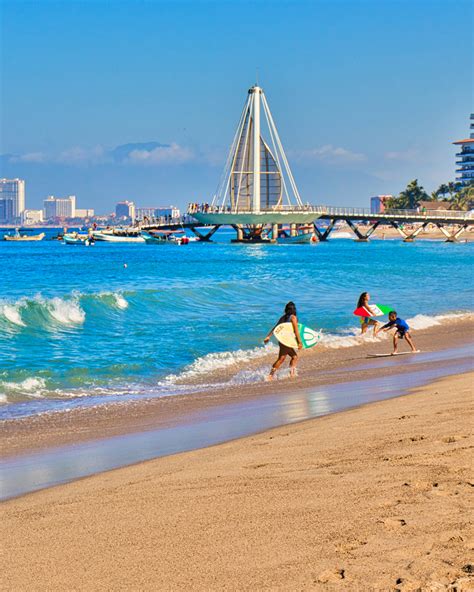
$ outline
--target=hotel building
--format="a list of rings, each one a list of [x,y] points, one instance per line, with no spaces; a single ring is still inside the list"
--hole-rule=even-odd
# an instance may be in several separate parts
[[[470,132],[470,138],[454,142],[453,144],[461,147],[459,152],[456,155],[456,164],[458,168],[456,170],[457,176],[456,180],[464,185],[474,184],[474,132]],[[474,130],[474,114],[471,113],[470,118],[471,121],[470,126],[471,130]]]
[[[10,179],[2,178],[0,181],[0,221],[7,223],[19,222],[25,209],[25,181],[21,179]]]
[[[134,202],[131,202],[126,200],[117,203],[115,209],[115,214],[117,219],[128,219],[135,220],[135,206]]]
[[[46,220],[58,218],[74,218],[76,215],[76,196],[71,195],[65,198],[57,198],[53,196],[49,196],[43,201],[44,217]]]

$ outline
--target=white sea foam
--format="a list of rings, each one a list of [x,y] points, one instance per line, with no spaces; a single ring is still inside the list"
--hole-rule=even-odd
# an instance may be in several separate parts
[[[43,378],[35,377],[30,377],[20,382],[4,382],[0,383],[4,392],[5,390],[8,396],[8,392],[25,395],[31,397],[42,398],[47,385]]]
[[[103,298],[107,302],[109,302],[111,306],[121,309],[126,309],[129,305],[128,301],[125,298],[121,292],[116,292],[104,291],[97,294],[98,298]]]
[[[264,347],[257,347],[252,349],[211,353],[198,358],[191,364],[184,368],[182,372],[177,375],[175,374],[169,375],[157,384],[163,386],[174,384],[177,380],[182,381],[191,380],[200,376],[204,375],[233,366],[238,367],[251,360],[257,359],[276,352],[277,348],[273,343]]]
[[[18,326],[26,326],[22,319],[20,309],[22,305],[21,301],[14,304],[6,304],[2,305],[0,309],[4,317],[11,323]]]
[[[115,292],[114,297],[116,306],[120,309],[126,309],[129,305],[127,301],[121,294]]]
[[[59,323],[65,325],[71,325],[82,324],[85,319],[85,311],[81,308],[77,299],[71,300],[66,300],[56,297],[46,302],[46,308],[53,319]]]
[[[420,314],[408,319],[407,322],[412,329],[419,330],[424,329],[441,324],[461,320],[467,320],[474,317],[473,313],[449,313],[440,315],[430,316]]]
[[[0,404],[6,404],[8,402],[7,397],[7,395],[3,393],[0,393]]]
[[[169,375],[157,384],[162,387],[168,387],[177,383],[192,383],[195,379],[225,368],[235,367],[237,372],[226,384],[241,384],[264,381],[268,373],[268,366],[251,369],[245,369],[245,364],[251,360],[255,360],[277,352],[277,345],[271,344],[265,347],[259,347],[248,350],[238,350],[234,352],[227,352],[211,353],[198,358],[191,364],[183,369],[182,373]],[[374,338],[372,330],[362,335],[359,326],[343,330],[338,333],[325,333],[321,331],[321,338],[315,349],[323,348],[336,349],[355,347],[367,343],[379,343],[391,337],[386,333],[380,333]],[[435,316],[418,315],[406,320],[413,330],[418,330],[445,323],[474,317],[473,313],[449,313]],[[287,374],[283,372],[277,375],[280,378],[286,378]],[[212,386],[224,386],[221,383]]]

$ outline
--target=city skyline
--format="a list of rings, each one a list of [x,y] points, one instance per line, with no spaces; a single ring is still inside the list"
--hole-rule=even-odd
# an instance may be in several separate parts
[[[3,87],[1,176],[27,179],[29,208],[39,208],[47,194],[77,195],[82,204],[102,212],[110,211],[120,199],[145,204],[173,203],[182,208],[190,201],[210,201],[218,184],[243,102],[257,75],[269,98],[303,201],[356,206],[366,205],[372,195],[400,192],[411,178],[418,178],[428,191],[455,178],[455,141],[467,134],[472,103],[471,55],[465,51],[465,40],[473,38],[470,28],[471,4],[460,0],[446,5],[441,2],[334,3],[324,2],[239,2],[215,3],[123,2],[112,11],[105,3],[17,3],[3,2],[3,71],[8,84]],[[237,35],[230,24],[239,7],[252,17]],[[54,26],[57,36],[37,43],[45,22]],[[88,31],[86,48],[78,39],[85,27]],[[463,79],[463,88],[439,82]],[[245,35],[245,46],[239,45],[239,34]],[[119,43],[126,31],[128,43]],[[105,18],[114,26],[102,27]],[[279,39],[287,40],[282,49]]]

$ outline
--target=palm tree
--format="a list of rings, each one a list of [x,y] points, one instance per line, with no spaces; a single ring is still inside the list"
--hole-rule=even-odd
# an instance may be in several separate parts
[[[433,200],[437,201],[441,199],[443,201],[447,193],[449,193],[448,185],[446,184],[441,184],[437,190],[432,193]]]
[[[463,186],[459,183],[456,185],[461,185],[461,187],[454,195],[451,199],[450,209],[457,210],[462,210],[466,211],[474,206],[474,185],[467,186]]]
[[[421,201],[430,201],[430,197],[424,189],[423,187],[418,184],[418,179],[415,179],[409,182],[405,190],[400,193],[397,199],[397,207],[405,209],[407,208],[411,209],[415,209],[419,206]]]

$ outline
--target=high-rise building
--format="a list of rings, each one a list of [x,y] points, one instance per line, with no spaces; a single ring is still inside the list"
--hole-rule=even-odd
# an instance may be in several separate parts
[[[134,220],[135,216],[136,210],[134,202],[131,202],[126,200],[117,203],[115,208],[115,212],[116,218],[121,219],[128,219]]]
[[[470,132],[470,138],[454,142],[455,145],[461,146],[461,151],[456,154],[456,164],[458,167],[456,170],[457,176],[456,180],[464,185],[474,184],[474,132]],[[470,126],[471,130],[474,130],[474,115],[472,112],[470,116],[471,121]]]
[[[0,219],[6,222],[19,222],[23,212],[25,209],[25,181],[21,179],[10,179],[2,178],[0,181]]]
[[[13,200],[0,197],[0,223],[12,223],[14,219],[13,216]]]
[[[43,201],[44,211],[45,220],[59,218],[74,218],[76,214],[76,196],[72,195],[64,198],[57,198],[53,196],[49,196]]]

